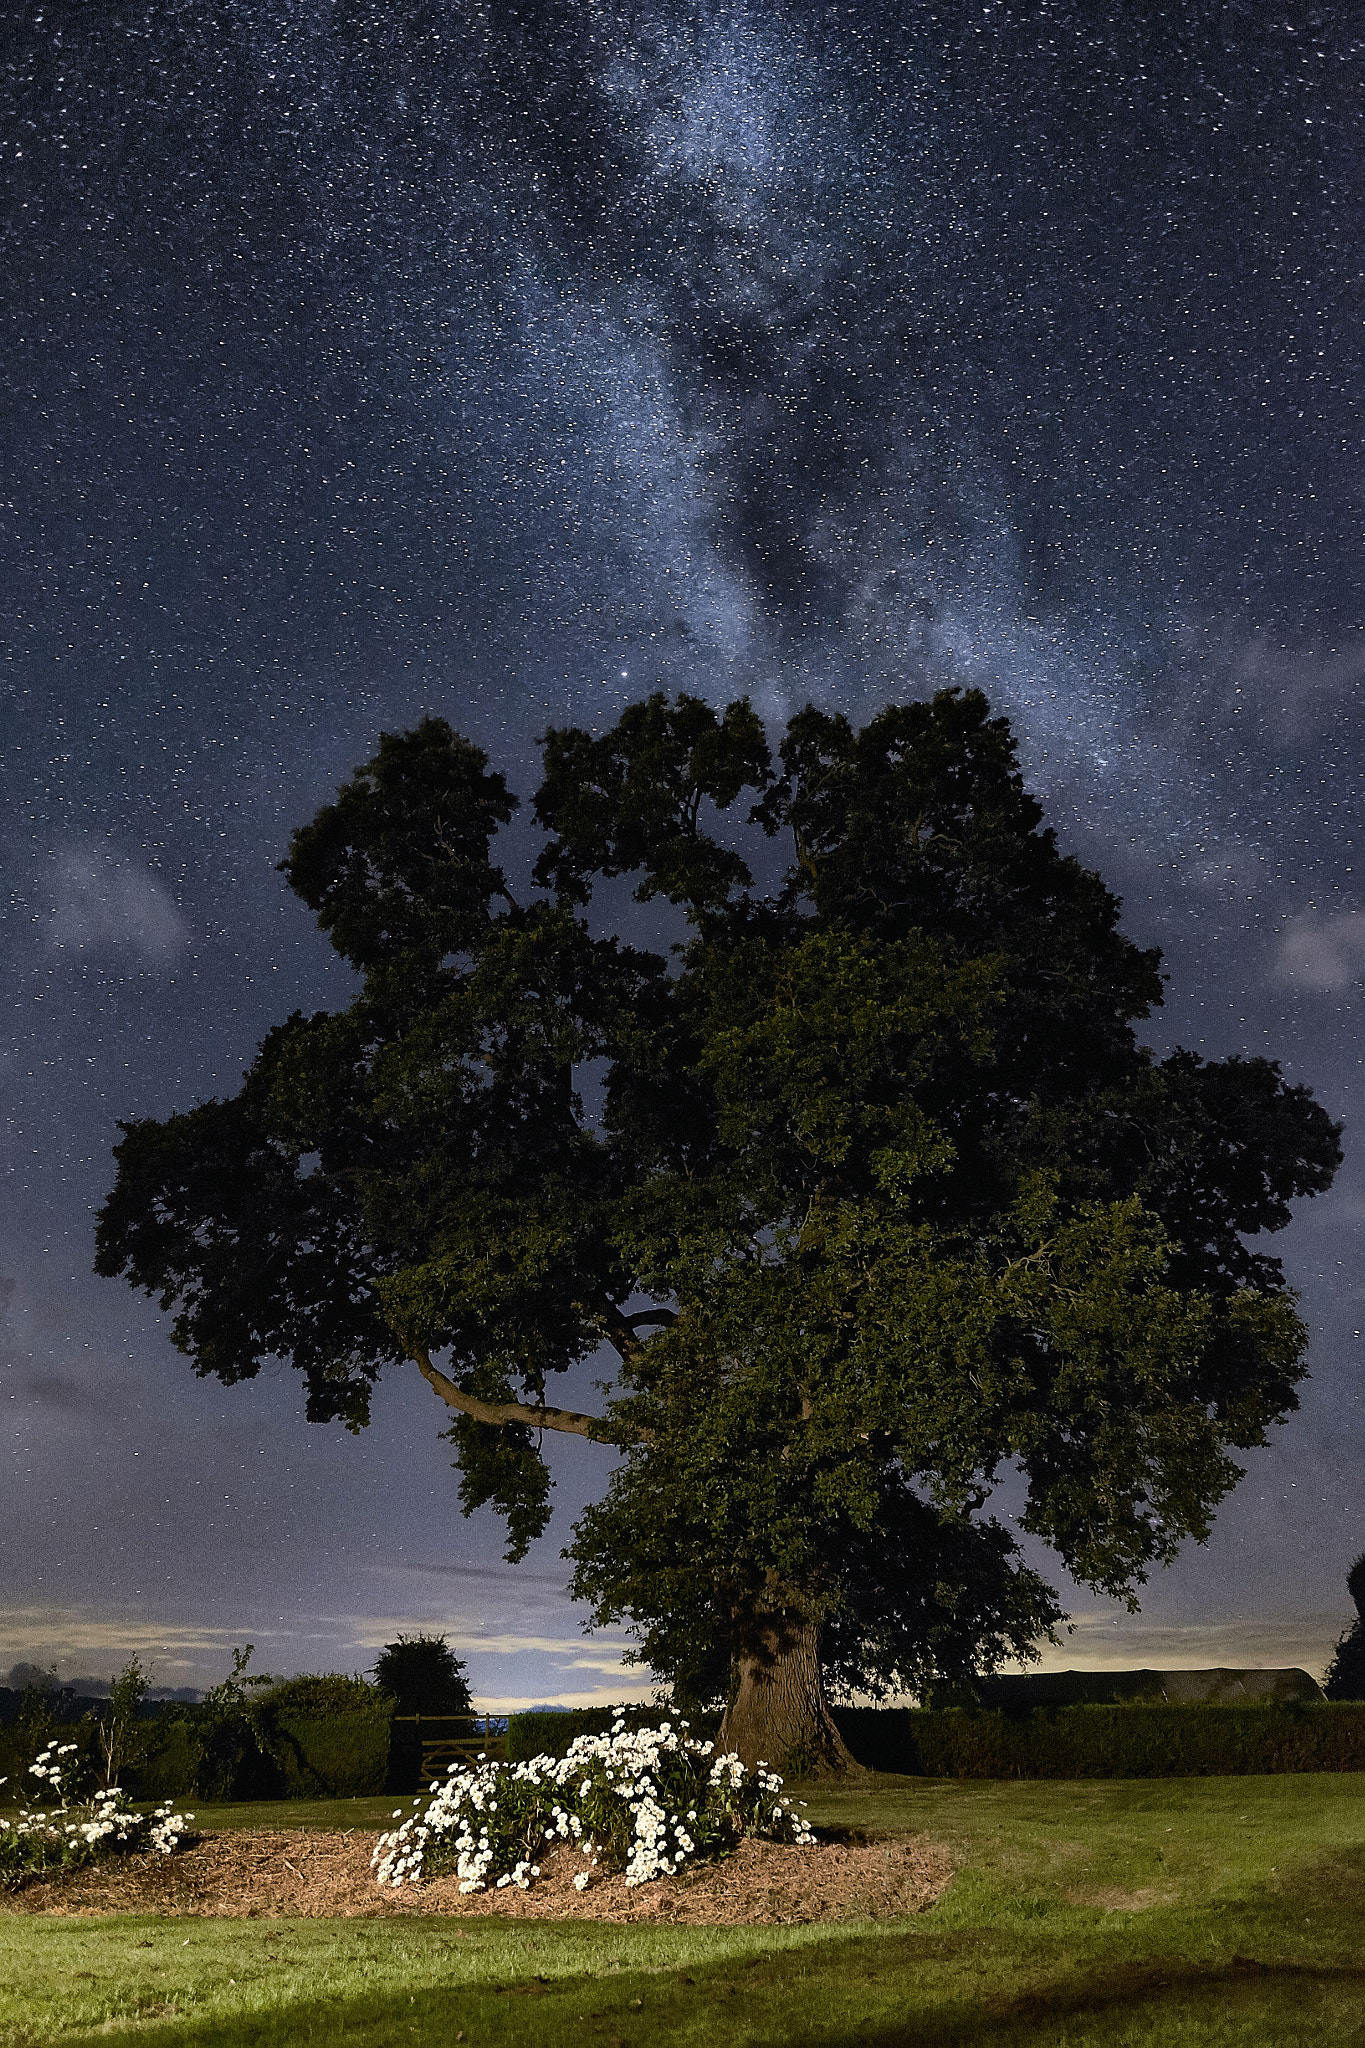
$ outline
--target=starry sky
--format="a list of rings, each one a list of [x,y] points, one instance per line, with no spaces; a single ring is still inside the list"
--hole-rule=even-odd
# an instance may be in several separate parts
[[[650,688],[751,700],[774,723],[810,700],[858,716],[949,683],[980,685],[1015,724],[1027,772],[1061,837],[1123,895],[1129,934],[1165,950],[1170,987],[1151,1042],[1274,1055],[1347,1123],[1342,1173],[1277,1242],[1315,1333],[1304,1403],[1220,1513],[1213,1539],[1151,1583],[1138,1618],[1076,1595],[1077,1629],[1048,1664],[1323,1664],[1349,1612],[1343,1574],[1364,1543],[1360,1115],[1365,896],[1353,877],[1365,631],[1361,428],[1365,181],[1360,10],[1229,1],[741,5],[442,0],[14,0],[1,29],[4,692],[0,1240],[0,1658],[105,1672],[136,1648],[167,1686],[212,1683],[244,1640],[268,1670],[362,1668],[399,1627],[448,1629],[487,1706],[646,1692],[614,1632],[582,1633],[558,1550],[609,1453],[569,1439],[556,1446],[557,1520],[522,1568],[503,1566],[498,1524],[460,1519],[435,1402],[416,1373],[384,1382],[366,1435],[309,1426],[285,1372],[231,1390],[192,1378],[151,1303],[91,1274],[93,1215],[110,1184],[115,1124],[234,1090],[263,1032],[292,1009],[344,1005],[352,984],[276,871],[289,838],[388,730],[437,711],[486,747],[527,797],[547,723],[605,724]]]

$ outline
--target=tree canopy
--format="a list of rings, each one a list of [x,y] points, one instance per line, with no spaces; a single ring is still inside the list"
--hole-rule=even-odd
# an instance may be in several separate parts
[[[1354,1561],[1347,1575],[1347,1588],[1357,1611],[1357,1618],[1341,1635],[1326,1675],[1324,1688],[1328,1699],[1365,1699],[1365,1552]]]
[[[394,1642],[385,1645],[373,1668],[374,1683],[394,1698],[400,1715],[469,1715],[474,1710],[464,1663],[452,1650],[444,1634],[430,1635],[420,1632],[412,1637],[400,1633]]]
[[[361,982],[344,1011],[292,1016],[269,1033],[235,1097],[122,1129],[117,1181],[99,1220],[97,1264],[157,1296],[197,1371],[234,1383],[281,1357],[303,1374],[310,1417],[363,1427],[379,1375],[412,1360],[449,1408],[464,1511],[490,1504],[505,1516],[515,1559],[551,1512],[547,1433],[574,1431],[621,1453],[572,1541],[576,1589],[598,1619],[627,1620],[649,1665],[693,1699],[729,1698],[729,1734],[744,1752],[832,1746],[820,1686],[905,1687],[1027,1654],[1061,1610],[988,1501],[1002,1471],[1019,1475],[1022,1528],[1047,1541],[1079,1581],[1122,1598],[1208,1524],[1249,1450],[1295,1406],[1306,1335],[1278,1262],[1245,1241],[1286,1224],[1294,1198],[1327,1188],[1340,1157],[1338,1127],[1266,1058],[1155,1057],[1134,1031],[1161,1001],[1160,959],[1119,931],[1119,905],[1098,876],[1061,851],[1020,775],[1011,731],[977,692],[948,691],[853,724],[810,707],[790,719],[775,755],[752,707],[651,696],[604,733],[551,729],[532,815],[542,837],[531,888],[515,900],[492,844],[517,802],[483,752],[435,718],[392,736],[294,840],[282,870]],[[685,914],[687,939],[670,953],[628,943],[609,925],[618,877]],[[620,1362],[599,1415],[555,1406],[553,1380],[607,1343]]]

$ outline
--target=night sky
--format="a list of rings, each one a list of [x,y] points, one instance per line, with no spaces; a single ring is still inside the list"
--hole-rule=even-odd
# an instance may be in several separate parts
[[[1049,1664],[1323,1664],[1350,1610],[1343,1574],[1364,1545],[1360,1115],[1365,896],[1353,873],[1365,629],[1361,426],[1365,186],[1360,9],[1220,4],[522,5],[425,0],[74,0],[10,7],[1,24],[5,970],[0,1666],[19,1658],[104,1673],[136,1648],[167,1685],[211,1683],[246,1639],[269,1670],[359,1668],[398,1627],[448,1628],[484,1703],[622,1696],[619,1634],[581,1635],[558,1552],[609,1453],[571,1440],[555,1445],[558,1516],[523,1568],[502,1565],[500,1524],[460,1519],[439,1407],[414,1369],[383,1383],[365,1436],[305,1424],[299,1384],[283,1371],[234,1389],[194,1380],[150,1302],[91,1274],[93,1214],[111,1183],[115,1124],[234,1090],[265,1029],[293,1009],[344,1005],[352,983],[276,870],[288,839],[389,730],[436,711],[482,743],[528,797],[547,723],[604,724],[653,687],[752,701],[775,722],[810,700],[860,716],[948,683],[979,684],[1016,725],[1027,773],[1062,837],[1123,896],[1128,933],[1164,949],[1171,983],[1152,1043],[1274,1055],[1347,1123],[1339,1181],[1277,1240],[1315,1335],[1304,1402],[1219,1515],[1213,1540],[1152,1582],[1139,1618],[1078,1596],[1079,1627]]]

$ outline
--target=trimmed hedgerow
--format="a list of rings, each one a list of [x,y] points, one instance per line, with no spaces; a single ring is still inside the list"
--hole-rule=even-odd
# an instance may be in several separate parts
[[[330,1673],[297,1677],[274,1686],[257,1705],[264,1745],[280,1770],[284,1797],[358,1796],[381,1792],[387,1779],[393,1698],[363,1679]]]
[[[923,1776],[973,1778],[1076,1778],[1157,1777],[1365,1770],[1365,1704],[1185,1705],[1137,1704],[1040,1708],[1016,1717],[998,1711],[835,1709],[833,1714],[854,1755],[869,1768]]]

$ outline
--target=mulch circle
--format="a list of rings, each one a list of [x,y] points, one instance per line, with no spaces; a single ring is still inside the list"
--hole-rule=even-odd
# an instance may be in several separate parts
[[[562,1847],[547,1856],[532,1887],[461,1896],[454,1875],[396,1890],[376,1885],[369,1863],[376,1837],[369,1831],[278,1830],[207,1833],[168,1857],[150,1853],[125,1857],[28,1885],[16,1894],[0,1895],[0,1912],[51,1915],[151,1914],[169,1917],[502,1917],[716,1925],[770,1925],[899,1918],[924,1910],[943,1892],[952,1875],[946,1850],[917,1838],[864,1842],[823,1842],[809,1848],[747,1840],[727,1859],[629,1889],[621,1878],[598,1876],[580,1893],[571,1882],[586,1860],[575,1850]]]

